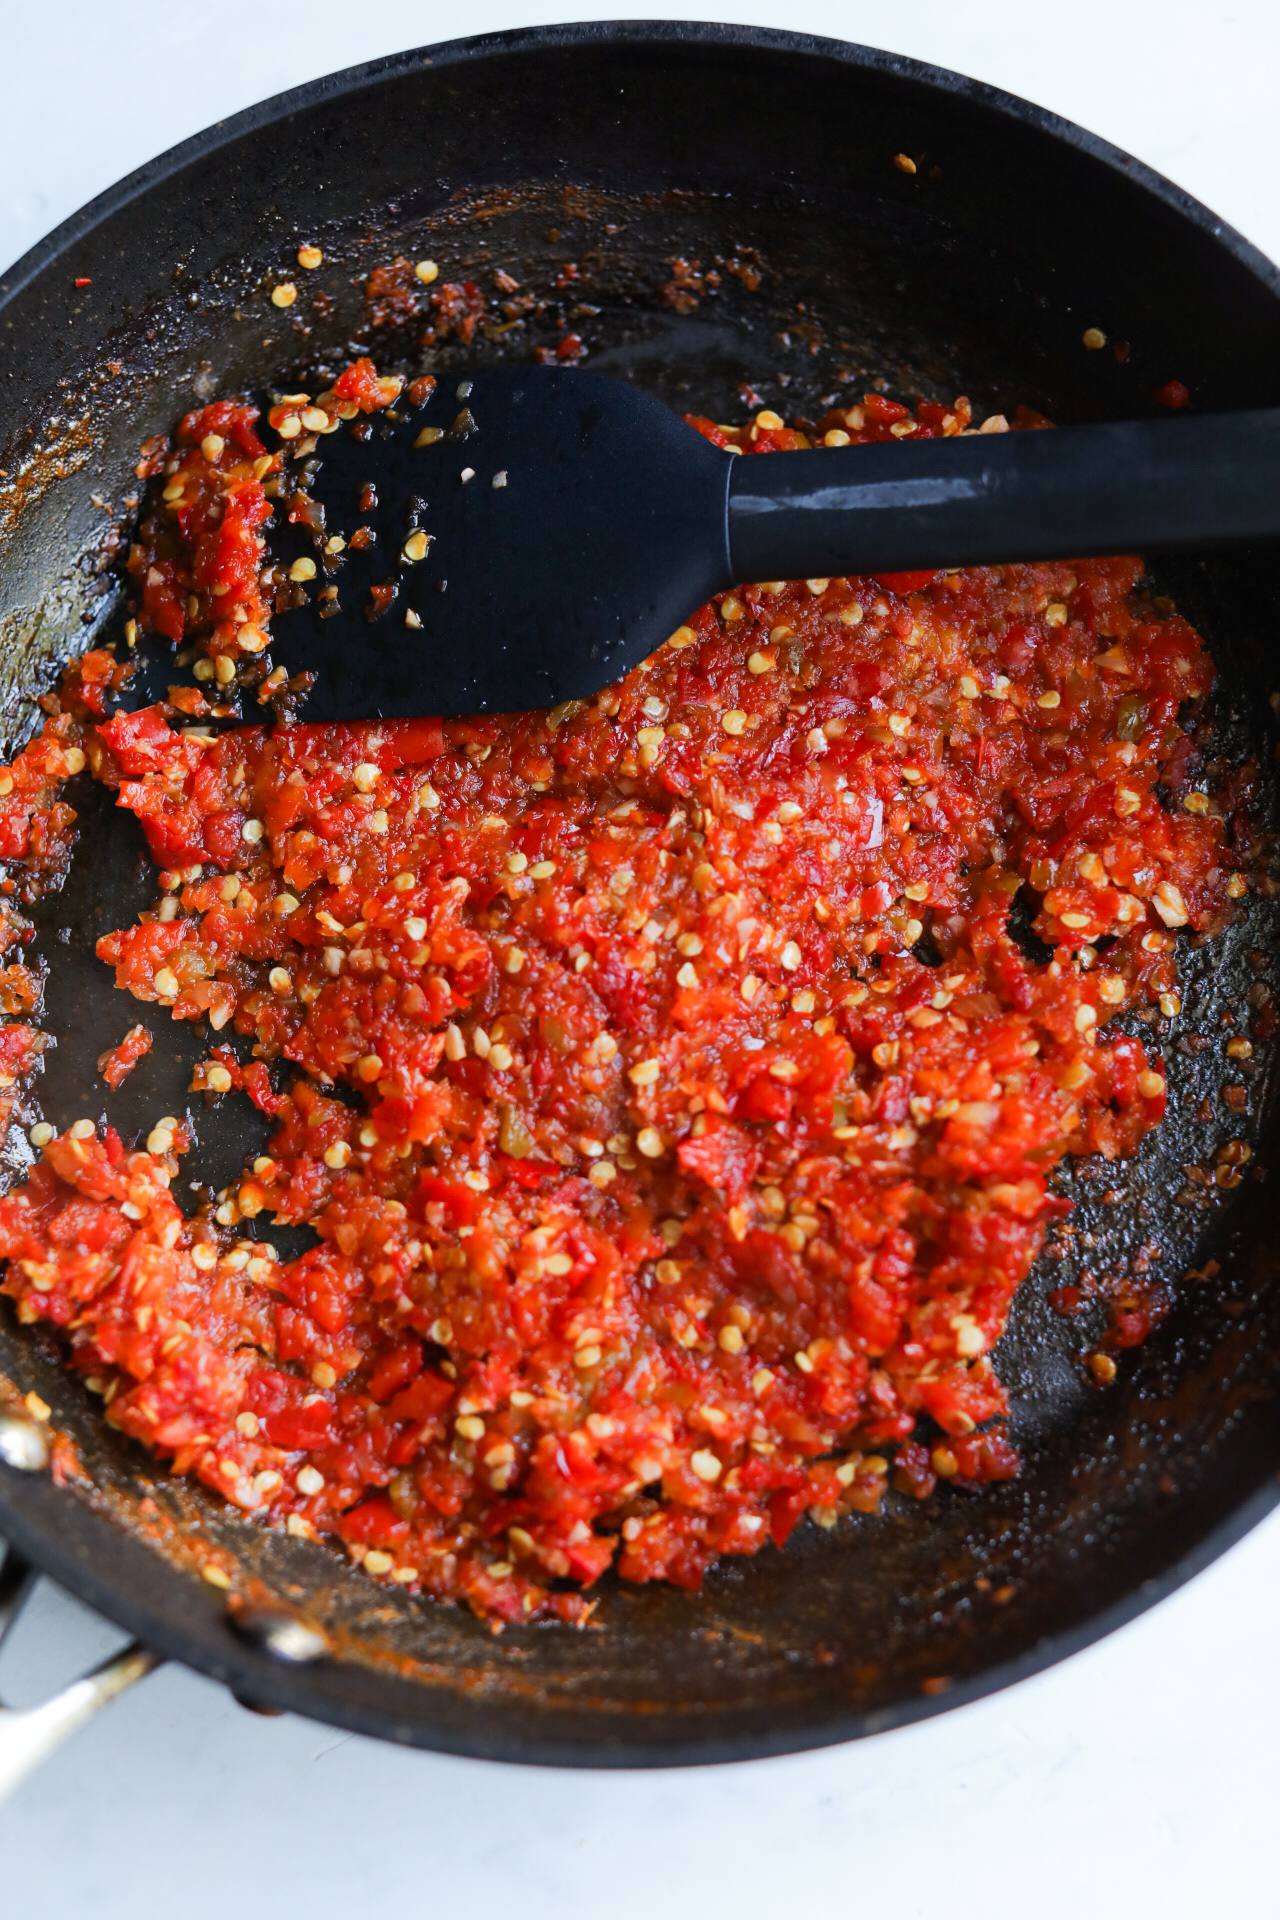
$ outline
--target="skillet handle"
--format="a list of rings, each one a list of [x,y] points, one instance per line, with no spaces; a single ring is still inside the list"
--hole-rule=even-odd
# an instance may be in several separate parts
[[[7,1799],[57,1748],[119,1694],[162,1663],[160,1657],[135,1643],[37,1707],[25,1709],[0,1708],[0,1803]],[[0,1568],[0,1643],[12,1626],[34,1582],[34,1574],[11,1548]]]

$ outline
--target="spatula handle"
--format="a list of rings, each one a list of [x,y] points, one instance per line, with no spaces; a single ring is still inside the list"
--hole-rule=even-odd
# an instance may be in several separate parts
[[[729,543],[734,579],[740,581],[886,572],[1209,546],[1280,534],[1280,410],[1272,410],[828,449],[735,460],[728,495]]]

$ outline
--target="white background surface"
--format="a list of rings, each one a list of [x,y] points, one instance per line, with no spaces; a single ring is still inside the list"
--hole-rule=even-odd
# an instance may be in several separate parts
[[[165,1669],[117,1704],[0,1813],[0,1914],[103,1920],[279,1920],[344,1913],[556,1920],[805,1916],[831,1920],[967,1920],[1014,1911],[1040,1919],[1245,1920],[1280,1914],[1275,1727],[1280,1710],[1280,1515],[1188,1588],[1091,1652],[1002,1696],[870,1743],[782,1761],[668,1774],[595,1775],[513,1769],[402,1752],[295,1720],[255,1718],[195,1676]],[[77,206],[154,153],[257,99],[347,64],[429,41],[553,19],[617,17],[622,6],[315,0],[0,1],[5,85],[0,130],[0,261],[11,261]],[[1275,0],[897,0],[793,0],[705,7],[690,3],[644,13],[779,24],[888,47],[981,77],[1058,110],[1151,161],[1280,258],[1280,7]],[[44,1586],[0,1659],[0,1694],[26,1703],[110,1649],[114,1635]]]

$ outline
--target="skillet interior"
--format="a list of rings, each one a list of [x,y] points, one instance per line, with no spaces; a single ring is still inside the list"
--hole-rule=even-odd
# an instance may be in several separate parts
[[[130,487],[138,442],[201,398],[331,362],[353,340],[418,371],[421,322],[374,332],[361,286],[370,269],[403,252],[488,288],[499,265],[550,304],[545,315],[475,350],[524,354],[575,327],[598,368],[636,378],[677,406],[740,418],[743,382],[789,415],[883,377],[895,394],[968,392],[980,413],[1024,401],[1061,420],[1144,413],[1153,387],[1176,374],[1203,408],[1280,403],[1280,305],[1274,272],[1194,205],[1106,147],[989,91],[880,54],[758,31],[672,27],[549,29],[436,49],[316,85],[190,143],[79,216],[10,274],[0,315],[7,484],[0,496],[0,681],[15,735],[34,723],[32,699],[69,651],[117,630],[122,615],[100,562],[102,530]],[[1280,1454],[1276,1409],[1280,1282],[1264,1177],[1275,1132],[1259,1063],[1247,1075],[1248,1116],[1223,1107],[1224,1033],[1247,1031],[1246,993],[1274,945],[1274,906],[1264,898],[1221,942],[1188,957],[1187,1011],[1164,1041],[1178,1100],[1137,1162],[1075,1172],[1084,1265],[1113,1272],[1145,1242],[1178,1285],[1175,1310],[1105,1394],[1085,1383],[1086,1323],[1059,1321],[1044,1300],[1069,1269],[1044,1263],[1024,1290],[1000,1354],[1025,1476],[976,1498],[945,1489],[924,1507],[893,1494],[882,1512],[713,1573],[700,1600],[666,1589],[606,1588],[592,1631],[517,1629],[495,1638],[466,1612],[388,1596],[326,1551],[258,1532],[112,1434],[57,1367],[52,1347],[0,1318],[0,1366],[20,1391],[36,1385],[77,1444],[87,1478],[69,1491],[3,1474],[0,1528],[52,1574],[144,1638],[259,1700],[400,1740],[499,1757],[609,1765],[706,1760],[792,1749],[866,1733],[984,1691],[1082,1644],[1186,1576],[1270,1505]],[[46,1023],[60,1038],[37,1093],[50,1120],[106,1113],[125,1132],[183,1108],[197,1033],[160,1025],[155,1050],[105,1108],[93,1061],[129,1021],[92,941],[151,900],[135,825],[82,792],[85,833],[68,887],[35,911],[49,974]],[[1264,644],[1275,621],[1274,555],[1261,551],[1163,568],[1162,581],[1215,647],[1223,727],[1271,761]],[[350,1657],[305,1671],[280,1668],[228,1630],[220,1597],[193,1570],[214,1548],[247,1593],[275,1592],[327,1623]],[[244,1102],[194,1114],[200,1138],[185,1175],[221,1185],[257,1145]],[[1253,1140],[1256,1170],[1226,1206],[1174,1199],[1223,1139]],[[1127,363],[1080,346],[1089,324],[1132,343]],[[299,240],[319,240],[327,262],[311,277],[292,265]],[[307,284],[285,314],[266,297],[282,276]],[[1211,1284],[1180,1279],[1212,1254],[1222,1265]],[[762,272],[753,290],[728,260]]]

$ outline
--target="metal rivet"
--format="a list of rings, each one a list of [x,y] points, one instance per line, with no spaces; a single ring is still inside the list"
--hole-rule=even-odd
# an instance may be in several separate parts
[[[262,1606],[238,1609],[229,1615],[230,1622],[236,1631],[257,1644],[276,1659],[289,1664],[307,1664],[323,1657],[330,1652],[329,1640],[320,1628],[285,1610]]]
[[[49,1463],[50,1452],[48,1438],[43,1429],[34,1422],[15,1415],[0,1415],[0,1461],[14,1469],[25,1472],[37,1472],[45,1469]]]

